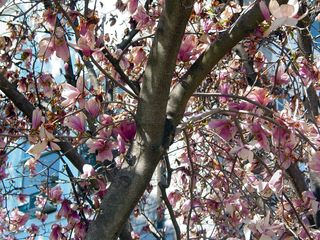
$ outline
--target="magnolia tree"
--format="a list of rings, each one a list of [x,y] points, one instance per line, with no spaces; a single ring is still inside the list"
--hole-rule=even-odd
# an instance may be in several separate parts
[[[304,1],[257,0],[250,3],[241,1],[169,0],[119,0],[115,2],[86,0],[42,1],[1,1],[0,72],[1,121],[0,132],[0,178],[3,183],[0,188],[0,232],[3,239],[14,239],[17,232],[25,231],[31,240],[41,236],[39,225],[27,223],[31,218],[29,213],[7,207],[10,197],[22,202],[27,198],[22,189],[12,184],[15,180],[8,170],[14,161],[24,161],[7,157],[27,142],[29,147],[24,151],[30,156],[22,164],[25,171],[20,178],[34,178],[41,173],[37,169],[44,153],[58,154],[65,167],[72,191],[67,193],[58,185],[45,184],[37,186],[40,192],[34,203],[39,209],[34,215],[45,224],[46,216],[43,208],[48,200],[57,207],[56,218],[65,220],[51,225],[50,239],[139,239],[140,232],[133,232],[129,219],[130,214],[134,212],[133,218],[143,214],[137,207],[142,196],[150,191],[150,180],[158,166],[161,175],[157,186],[161,194],[157,212],[167,212],[178,239],[320,239],[319,189],[320,155],[320,143],[317,89],[319,85],[319,67],[316,63],[318,50],[312,35],[312,23],[317,19],[317,4],[309,5]],[[164,239],[166,230],[157,231],[150,220],[143,230],[153,232],[160,239]],[[70,169],[72,164],[80,172],[75,176]]]

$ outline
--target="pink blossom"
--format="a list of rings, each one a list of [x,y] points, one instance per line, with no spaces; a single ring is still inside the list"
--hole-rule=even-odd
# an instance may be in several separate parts
[[[197,2],[195,3],[194,4],[194,10],[197,15],[199,15],[201,13],[203,6],[202,7],[202,2]]]
[[[37,106],[37,108],[33,110],[32,119],[32,129],[36,129],[40,126],[43,121],[42,113],[40,109]]]
[[[308,163],[308,165],[310,169],[311,170],[315,172],[320,172],[320,151],[316,151],[318,152],[315,152],[312,156],[311,160]]]
[[[268,183],[269,188],[275,193],[278,194],[282,191],[283,187],[284,179],[283,175],[283,171],[279,169],[279,170],[276,171]]]
[[[142,47],[135,47],[132,52],[133,56],[131,57],[133,57],[132,61],[133,61],[135,65],[139,66],[143,63],[146,58],[146,54]]]
[[[271,99],[268,95],[268,93],[266,89],[257,87],[254,87],[252,91],[249,93],[248,98],[264,106],[267,106],[270,101],[271,103]]]
[[[36,218],[42,222],[43,223],[47,220],[48,216],[48,214],[44,213],[41,211],[36,211],[35,214]]]
[[[198,43],[197,38],[195,35],[186,35],[183,40],[178,54],[178,60],[186,62],[189,61],[194,58],[195,49]]]
[[[83,56],[89,57],[95,52],[94,45],[90,44],[86,38],[81,36],[78,40],[76,45],[71,43],[69,45],[78,50],[83,51],[81,52],[85,55]]]
[[[33,155],[36,160],[39,159],[42,153],[47,147],[48,142],[46,141],[42,141],[34,145],[29,146],[31,147],[25,152],[31,155]]]
[[[267,151],[271,150],[270,149],[269,143],[266,130],[265,131],[262,127],[262,124],[258,122],[256,122],[251,125],[251,131],[258,143],[258,147],[260,147]]]
[[[79,132],[84,132],[86,129],[86,117],[84,113],[82,112],[80,112],[75,115],[73,115],[67,118],[65,122],[65,125]]]
[[[54,30],[56,23],[56,13],[54,12],[49,8],[50,9],[45,10],[43,14],[43,17],[44,23],[47,23],[49,27],[50,30],[53,31],[54,31]]]
[[[48,97],[52,97],[53,95],[53,88],[52,86],[54,83],[53,77],[49,74],[42,73],[39,79],[39,84],[42,88],[43,89],[43,93]]]
[[[146,12],[144,8],[141,6],[139,6],[136,11],[134,15],[132,15],[132,17],[137,23],[136,29],[142,29],[153,25],[153,21]]]
[[[289,0],[287,4],[278,5],[280,4],[275,0],[271,0],[269,3],[269,9],[272,15],[275,19],[272,23],[271,27],[264,33],[264,36],[268,36],[271,32],[282,26],[286,25],[287,26],[296,26],[299,20],[303,18],[306,14],[306,13],[300,17],[297,17],[297,16],[299,9],[299,4],[298,0]]]
[[[282,86],[280,85],[285,85],[289,83],[290,79],[288,74],[286,73],[285,72],[284,66],[279,66],[279,68],[278,69],[275,77],[271,78],[272,81],[275,86],[279,85]]]
[[[237,130],[236,128],[230,120],[226,119],[222,119],[218,120],[211,120],[208,124],[209,128],[213,129],[216,132],[224,139],[227,141],[231,140],[235,135]]]
[[[2,7],[7,1],[8,0],[0,0],[0,7]]]
[[[81,94],[81,92],[78,88],[74,87],[71,85],[67,83],[63,84],[62,85],[62,91],[61,96],[66,99],[60,104],[65,107],[65,106],[69,106],[75,104],[75,103],[78,99]]]
[[[87,227],[85,222],[79,222],[75,225],[74,229],[75,233],[75,237],[76,235],[78,239],[84,239],[87,231]]]
[[[95,169],[91,166],[93,165],[88,164],[84,164],[83,167],[83,175],[82,173],[81,178],[87,178],[91,177],[95,175]]]
[[[47,38],[43,38],[39,43],[39,51],[38,55],[40,59],[47,61],[51,56],[54,52],[56,52],[56,56],[62,59],[66,62],[68,61],[70,56],[69,53],[69,49],[64,37],[64,32],[62,28],[58,27],[55,32],[55,35],[51,38],[52,37]]]
[[[269,8],[267,6],[264,0],[263,0],[259,2],[259,6],[262,14],[263,16],[266,21],[270,21],[271,19]]]
[[[107,160],[111,161],[113,158],[112,150],[114,146],[112,142],[108,141],[109,140],[99,139],[95,140],[89,139],[87,143],[87,145],[89,148],[89,152],[92,153],[96,153],[97,150],[97,153],[96,160],[102,162],[106,160]]]
[[[173,191],[175,192],[170,192],[168,196],[168,199],[170,203],[173,207],[175,207],[177,202],[180,201],[180,200],[182,197],[180,193],[177,191]]]
[[[64,236],[63,232],[63,228],[58,224],[53,224],[51,227],[51,229],[50,240],[65,240],[68,238]]]
[[[100,102],[98,101],[93,97],[94,98],[90,98],[85,104],[85,108],[90,114],[93,118],[96,118],[99,114],[101,106]]]
[[[61,207],[57,214],[57,218],[60,219],[61,217],[65,217],[65,218],[70,214],[72,210],[70,206],[71,204],[71,202],[69,200],[65,199],[61,202]]]
[[[224,83],[219,86],[219,90],[222,95],[226,95],[230,94],[230,85],[228,83]],[[223,97],[219,97],[219,100],[222,102],[220,103],[224,103],[228,101],[229,97],[227,97],[221,96]]]
[[[13,210],[10,215],[10,224],[11,222],[10,228],[12,231],[16,231],[17,230],[24,225],[25,225],[29,218],[29,215],[24,213],[20,211],[17,208]]]
[[[122,135],[118,135],[117,138],[118,142],[119,152],[123,154],[123,152],[124,154],[126,150],[125,143],[124,139],[120,136]]]
[[[127,6],[128,11],[132,14],[137,10],[138,4],[138,0],[129,0]]]
[[[104,115],[101,115],[100,120],[103,125],[111,125],[113,122],[113,120],[111,116],[106,114],[102,114]]]
[[[50,200],[54,203],[58,203],[62,201],[62,196],[63,192],[60,186],[57,186],[49,190],[49,194],[48,196]]]
[[[35,235],[36,234],[39,232],[39,227],[37,225],[33,224],[32,223],[30,227],[28,227],[27,231],[31,234]]]
[[[125,122],[121,122],[119,126],[118,131],[121,137],[127,142],[129,142],[133,140],[136,133],[136,124],[134,122],[124,121]]]

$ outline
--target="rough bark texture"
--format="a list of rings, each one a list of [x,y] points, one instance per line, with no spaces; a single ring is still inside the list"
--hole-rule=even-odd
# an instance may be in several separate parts
[[[187,22],[193,8],[193,1],[166,1],[165,6],[160,19],[152,48],[147,65],[140,95],[136,119],[137,127],[137,133],[133,148],[132,154],[136,159],[136,164],[121,170],[114,181],[111,185],[101,205],[101,211],[96,220],[90,225],[86,240],[116,239],[135,205],[137,204],[151,178],[156,167],[165,149],[162,147],[166,117],[166,106],[168,98],[170,86],[175,66],[176,59]]]

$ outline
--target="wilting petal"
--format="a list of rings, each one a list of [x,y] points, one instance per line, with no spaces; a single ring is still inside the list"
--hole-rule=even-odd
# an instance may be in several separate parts
[[[33,145],[31,145],[31,146],[27,151],[27,153],[33,155],[35,159],[38,159],[41,155],[41,153],[46,149],[48,142],[46,141],[44,141],[37,144]]]

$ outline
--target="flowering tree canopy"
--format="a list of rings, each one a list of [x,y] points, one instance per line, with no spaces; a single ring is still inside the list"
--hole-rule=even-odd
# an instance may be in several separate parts
[[[16,178],[32,179],[53,168],[55,161],[64,161],[65,179],[56,179],[56,183],[69,182],[72,192],[64,192],[61,184],[51,185],[49,176],[37,189],[38,193],[34,201],[37,210],[34,217],[45,223],[48,214],[44,211],[49,202],[58,209],[54,217],[65,220],[51,225],[50,239],[139,239],[140,232],[135,232],[130,226],[129,216],[143,214],[136,205],[150,192],[150,181],[156,169],[161,169],[158,187],[161,197],[157,212],[167,211],[177,239],[320,239],[320,176],[320,124],[318,95],[320,74],[318,43],[313,24],[318,18],[318,4],[295,0],[215,1],[197,0],[126,0],[108,1],[90,0],[18,1],[0,1],[1,32],[0,37],[0,181],[0,234],[5,239],[12,239],[20,231],[28,232],[28,239],[34,239],[42,234],[37,224],[28,224],[32,216],[18,208],[8,209],[7,204],[12,197],[23,204],[28,197],[22,187],[15,184]],[[24,159],[10,159],[10,153],[22,148],[28,157]],[[18,177],[7,170],[20,160],[23,170]],[[163,239],[166,231],[156,231],[149,220],[149,226],[142,228]],[[54,162],[46,162],[45,154],[56,154],[57,158]],[[71,168],[77,169],[79,174],[75,175]]]

